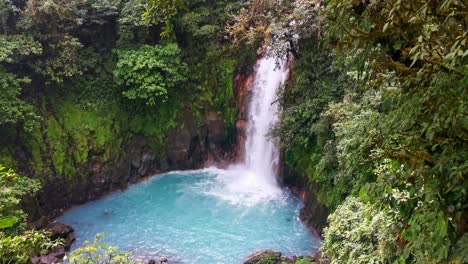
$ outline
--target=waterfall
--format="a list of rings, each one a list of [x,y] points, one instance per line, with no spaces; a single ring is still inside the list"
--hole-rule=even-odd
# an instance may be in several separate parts
[[[279,165],[279,152],[278,148],[273,141],[269,139],[268,134],[273,125],[277,122],[279,109],[276,101],[278,92],[280,88],[286,80],[289,73],[286,59],[279,60],[271,57],[265,57],[258,60],[255,69],[254,82],[252,94],[248,112],[248,125],[246,134],[244,162],[231,166],[226,170],[211,168],[209,169],[216,178],[216,184],[211,185],[204,193],[216,196],[224,200],[234,204],[241,204],[244,206],[253,206],[261,202],[276,200],[285,197],[283,191],[278,184],[276,178]]]
[[[278,120],[278,107],[277,98],[278,90],[286,80],[288,75],[286,60],[278,60],[271,57],[259,59],[255,71],[255,80],[253,92],[250,104],[247,137],[245,148],[245,167],[254,174],[256,180],[262,185],[277,186],[276,179],[276,175],[279,164],[279,152],[277,146],[266,136],[272,127]]]

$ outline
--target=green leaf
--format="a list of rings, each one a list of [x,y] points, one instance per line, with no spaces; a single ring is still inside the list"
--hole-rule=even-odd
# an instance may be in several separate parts
[[[1,218],[0,221],[0,229],[4,229],[13,227],[17,222],[17,218],[15,217],[7,217],[5,218]]]

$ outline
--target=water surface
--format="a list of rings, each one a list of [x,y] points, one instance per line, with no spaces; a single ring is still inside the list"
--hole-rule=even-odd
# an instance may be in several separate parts
[[[69,210],[59,220],[74,227],[77,239],[72,249],[82,244],[83,240],[90,240],[97,234],[103,232],[108,234],[103,240],[119,247],[120,250],[130,252],[142,259],[155,258],[165,256],[173,263],[239,263],[249,254],[258,249],[271,249],[279,251],[286,255],[309,255],[314,253],[319,243],[298,219],[298,213],[302,205],[299,200],[286,191],[282,191],[280,195],[276,194],[268,199],[259,189],[257,198],[254,192],[240,193],[236,195],[237,190],[232,188],[235,183],[236,175],[225,171],[213,169],[209,170],[182,172],[175,172],[154,177],[150,181],[131,186],[127,191],[111,194],[101,199]]]

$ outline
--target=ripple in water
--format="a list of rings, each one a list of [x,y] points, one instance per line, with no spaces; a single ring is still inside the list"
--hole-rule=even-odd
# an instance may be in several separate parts
[[[85,240],[90,240],[98,233],[107,232],[104,241],[116,246],[123,251],[132,252],[138,259],[147,259],[165,256],[173,263],[240,263],[249,254],[258,249],[271,249],[279,251],[286,255],[312,255],[319,246],[319,241],[313,237],[298,219],[298,213],[302,205],[299,200],[286,191],[279,189],[273,192],[266,192],[255,189],[262,187],[246,183],[244,191],[238,180],[251,178],[241,173],[248,173],[240,169],[227,171],[216,169],[185,172],[175,172],[155,177],[149,181],[132,186],[126,191],[112,194],[101,199],[69,210],[58,220],[73,226],[78,240],[73,244],[75,249]]]

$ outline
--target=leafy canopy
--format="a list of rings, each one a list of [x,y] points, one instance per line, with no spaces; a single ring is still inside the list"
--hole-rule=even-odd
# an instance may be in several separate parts
[[[124,90],[123,95],[128,99],[141,101],[148,106],[154,106],[167,100],[170,93],[181,88],[188,79],[188,75],[189,71],[186,63],[183,62],[180,57],[180,50],[176,44],[173,43],[165,45],[157,45],[151,46],[147,45],[135,50],[117,50],[118,60],[114,73],[115,80],[118,84],[123,86]]]
[[[175,17],[178,13],[178,10],[184,7],[184,4],[182,0],[147,0],[147,5],[146,10],[144,14],[144,17],[148,23],[149,22],[153,23],[157,25],[162,24],[163,28],[161,35],[163,37],[169,37],[173,35],[173,21]]]

